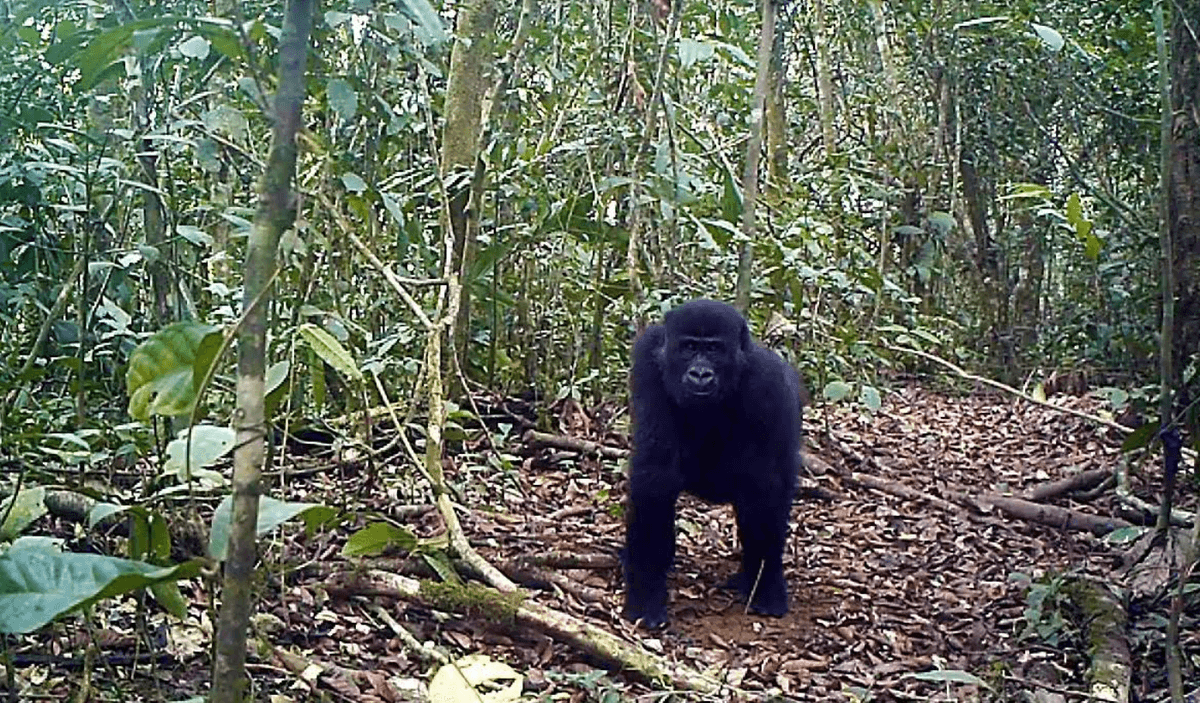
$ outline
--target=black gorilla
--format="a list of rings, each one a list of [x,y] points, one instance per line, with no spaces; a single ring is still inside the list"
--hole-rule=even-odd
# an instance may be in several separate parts
[[[675,551],[674,519],[676,499],[683,490],[711,503],[734,504],[742,553],[742,568],[727,583],[749,599],[751,611],[780,617],[788,611],[787,588],[782,567],[782,556],[799,465],[802,409],[800,380],[795,370],[776,353],[753,343],[746,321],[732,306],[709,300],[693,300],[669,312],[661,325],[650,326],[634,344],[631,388],[633,439],[626,543],[623,557],[626,585],[624,616],[649,628],[659,628],[667,622],[667,576]]]

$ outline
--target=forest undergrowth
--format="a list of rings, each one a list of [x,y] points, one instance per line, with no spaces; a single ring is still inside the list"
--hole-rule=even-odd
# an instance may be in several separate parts
[[[1121,433],[1078,417],[988,391],[956,396],[911,386],[889,394],[877,413],[836,405],[807,411],[808,457],[785,559],[792,611],[781,620],[752,616],[720,585],[737,567],[737,546],[730,508],[682,499],[670,626],[663,632],[646,634],[620,618],[622,520],[627,417],[611,402],[588,409],[571,400],[557,402],[540,424],[535,407],[509,398],[479,399],[490,437],[465,441],[445,461],[467,533],[477,549],[538,601],[646,646],[650,651],[723,680],[732,688],[722,699],[766,697],[798,701],[1009,700],[1085,700],[1093,683],[1090,664],[1097,644],[1082,584],[1113,596],[1128,615],[1123,634],[1135,700],[1163,700],[1166,687],[1161,629],[1169,564],[1138,549],[1144,540],[1116,541],[1092,535],[1091,526],[1108,521],[1122,525],[1153,521],[1135,502],[1156,505],[1157,463],[1132,463],[1122,499],[1109,478],[1120,461]],[[256,635],[275,649],[251,660],[251,671],[261,692],[293,690],[309,665],[326,672],[312,687],[337,690],[349,700],[418,700],[438,659],[480,653],[522,672],[526,700],[657,700],[659,690],[529,627],[499,626],[493,617],[445,614],[412,602],[329,588],[329,576],[353,568],[341,554],[346,537],[359,525],[351,522],[312,537],[292,530],[269,545],[281,566],[264,578]],[[311,448],[288,454],[284,497],[383,514],[426,538],[439,535],[442,523],[400,463],[370,466],[341,451]],[[207,680],[206,621],[178,622],[156,613],[148,624],[164,645],[128,684],[137,690],[203,691]],[[96,637],[114,670],[148,654],[134,649],[132,609],[111,611]],[[438,565],[421,555],[390,554],[366,560],[370,566],[431,578]],[[1098,415],[1104,402],[1094,397],[1056,396],[1050,403]],[[57,656],[40,689],[51,695],[74,676]],[[1183,627],[1184,662],[1200,662],[1200,631]],[[960,683],[936,671],[968,673],[984,684]],[[1195,511],[1194,491],[1184,489],[1183,510]],[[186,586],[183,591],[199,602],[209,596]],[[37,654],[29,649],[13,654],[18,663]],[[53,645],[48,631],[30,646]],[[1193,603],[1184,623],[1194,623],[1198,607]]]

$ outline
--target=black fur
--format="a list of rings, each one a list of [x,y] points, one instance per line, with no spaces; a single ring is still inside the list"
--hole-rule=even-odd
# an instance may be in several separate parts
[[[741,570],[727,584],[739,590],[756,613],[781,616],[788,611],[787,588],[782,568],[782,557],[799,465],[802,409],[800,380],[795,370],[777,354],[752,342],[745,319],[731,306],[709,300],[694,300],[668,312],[662,324],[649,327],[634,345],[631,390],[634,443],[631,465],[626,543],[623,557],[626,585],[624,616],[649,628],[663,627],[667,620],[666,575],[673,561],[675,546],[674,521],[677,496],[685,491],[712,503],[734,504],[743,554]]]

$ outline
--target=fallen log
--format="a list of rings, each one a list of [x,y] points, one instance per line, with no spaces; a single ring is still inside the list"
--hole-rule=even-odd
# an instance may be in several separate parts
[[[1118,597],[1106,585],[1077,578],[1069,584],[1066,590],[1084,618],[1084,626],[1087,634],[1085,640],[1089,645],[1090,664],[1087,677],[1089,684],[1089,700],[1102,701],[1106,703],[1129,703],[1131,687],[1132,665],[1126,633],[1127,614]]]
[[[628,670],[651,682],[667,681],[676,688],[729,698],[746,697],[745,692],[680,664],[671,662],[592,624],[525,598],[521,593],[504,593],[480,584],[457,585],[426,582],[375,569],[359,572],[344,572],[334,575],[326,588],[330,594],[381,596],[413,601],[425,606],[463,615],[476,614],[483,620],[493,624],[512,623],[530,627],[572,647],[586,652],[621,669]]]

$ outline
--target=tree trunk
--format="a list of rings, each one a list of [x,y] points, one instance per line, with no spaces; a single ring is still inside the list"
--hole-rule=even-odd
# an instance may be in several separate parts
[[[769,89],[766,97],[765,110],[766,139],[768,178],[768,186],[775,192],[786,189],[784,185],[788,178],[789,140],[785,90],[786,84],[782,52],[782,35],[776,35],[772,47],[769,77]]]
[[[758,64],[750,126],[750,133],[743,179],[743,198],[742,231],[745,236],[739,255],[738,270],[734,306],[743,313],[748,307],[750,295],[752,266],[752,249],[756,227],[756,214],[755,209],[758,187],[758,170],[763,138],[764,107],[767,96],[776,18],[775,0],[762,0],[762,25],[757,60]]]
[[[236,428],[237,438],[234,454],[232,525],[227,556],[215,652],[211,700],[215,703],[236,703],[245,699],[245,663],[247,630],[251,606],[252,577],[256,559],[256,530],[266,430],[264,398],[267,308],[276,267],[276,253],[281,235],[295,220],[295,195],[291,188],[297,159],[296,139],[305,92],[304,72],[314,3],[310,0],[288,0],[279,47],[279,79],[274,108],[274,128],[268,161],[260,186],[259,203],[247,245],[243,303],[244,319],[239,331]]]
[[[1200,46],[1194,33],[1200,26],[1200,0],[1178,0],[1168,6],[1171,12],[1170,66],[1171,84],[1170,103],[1172,119],[1168,145],[1168,182],[1166,196],[1166,222],[1173,247],[1172,265],[1174,282],[1175,308],[1173,343],[1174,368],[1171,381],[1178,390],[1184,371],[1200,349]],[[1200,385],[1194,378],[1193,385]]]
[[[478,0],[459,7],[455,35],[457,39],[452,49],[443,110],[445,121],[442,138],[441,175],[447,182],[449,203],[446,224],[453,231],[453,268],[462,283],[461,299],[451,352],[465,361],[467,342],[471,338],[470,317],[470,268],[479,225],[479,204],[471,192],[481,192],[483,170],[477,162],[483,125],[484,99],[488,89],[493,60],[493,45],[496,15],[495,0]]]
[[[826,159],[831,158],[836,148],[834,129],[834,104],[831,68],[824,8],[824,0],[813,0],[815,35],[819,119],[824,150]]]

